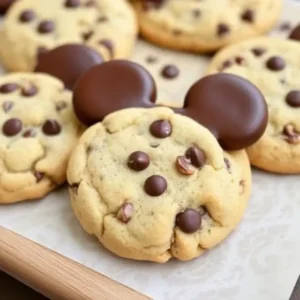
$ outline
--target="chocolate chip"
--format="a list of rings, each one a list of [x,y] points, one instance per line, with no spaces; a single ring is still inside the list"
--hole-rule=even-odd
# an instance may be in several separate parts
[[[26,23],[32,21],[34,18],[35,20],[36,15],[34,11],[32,10],[26,10],[22,12],[19,17],[20,22]]]
[[[294,90],[292,91],[291,91],[287,94],[286,99],[285,98],[287,104],[293,107],[300,107],[300,90]]]
[[[62,110],[65,110],[63,109],[67,108],[68,105],[67,104],[65,101],[60,101],[56,103],[56,111],[59,112]]]
[[[4,134],[4,135],[9,136],[13,136],[18,134],[22,129],[22,122],[20,119],[14,118],[10,118],[12,119],[8,119],[3,125],[2,130]]]
[[[149,156],[145,153],[140,151],[135,151],[137,152],[134,152],[129,156],[128,161],[127,163],[129,168],[135,171],[140,171],[144,170],[149,166],[150,162]]]
[[[82,37],[84,41],[85,41],[89,40],[93,35],[94,33],[95,32],[91,30],[89,31],[88,31],[82,34]]]
[[[185,233],[193,233],[200,229],[202,221],[202,217],[200,213],[197,211],[193,209],[186,209],[186,210],[180,213],[176,216],[176,226],[177,226]]]
[[[226,60],[226,62],[225,60],[219,70],[222,71],[232,66],[233,64],[234,63],[230,60]]]
[[[27,87],[23,87],[22,90],[22,95],[25,97],[31,97],[36,95],[38,91],[37,87],[33,85],[31,85]]]
[[[299,41],[300,39],[300,25],[299,25],[295,27],[291,33],[289,37],[291,39]]]
[[[182,31],[179,29],[175,29],[172,31],[175,36],[178,36],[182,34]]]
[[[117,219],[124,223],[128,223],[132,217],[134,208],[132,204],[130,203],[126,203],[122,205],[117,214]]]
[[[245,10],[241,16],[241,19],[246,22],[253,23],[254,21],[255,14],[253,10],[249,9]]]
[[[170,122],[166,120],[157,120],[152,123],[150,127],[150,131],[152,135],[158,138],[165,138],[171,135],[172,131],[172,127]]]
[[[295,128],[293,125],[289,124],[290,125],[286,125],[283,130],[284,139],[290,144],[299,144],[300,142],[300,134]]]
[[[144,189],[147,194],[151,196],[159,196],[163,194],[166,191],[167,187],[167,182],[164,177],[158,175],[154,175],[146,179],[144,186]]]
[[[146,62],[150,64],[157,62],[158,58],[157,60],[157,57],[149,55],[149,56],[146,57]]]
[[[168,79],[172,79],[176,78],[179,74],[179,69],[174,65],[167,65],[165,66],[164,66],[161,72],[161,74],[164,78]]]
[[[7,112],[13,108],[14,104],[12,101],[5,101],[4,103],[3,101],[2,107],[4,112]]]
[[[254,55],[258,57],[262,56],[266,51],[266,49],[262,48],[254,48],[251,50]]]
[[[273,71],[279,71],[284,69],[286,64],[284,59],[282,57],[278,56],[274,56],[270,58],[269,58],[266,63],[267,68]]]
[[[34,137],[36,136],[36,133],[34,129],[30,128],[31,129],[28,129],[24,132],[22,136],[25,138]]]
[[[96,2],[93,0],[89,0],[85,3],[85,7],[92,7],[96,6]]]
[[[184,175],[191,175],[193,174],[195,170],[192,166],[191,161],[184,156],[178,156],[176,160],[176,167],[179,172]]]
[[[95,50],[87,46],[80,44],[65,44],[49,51],[41,56],[35,68],[35,72],[48,74],[59,79],[64,83],[66,88],[73,90],[76,82],[80,76],[88,70],[95,65],[103,62],[102,56]]]
[[[98,18],[97,21],[97,22],[101,23],[106,22],[108,21],[108,17],[106,16],[102,16]]]
[[[11,93],[15,91],[19,88],[19,85],[14,83],[7,83],[9,84],[4,84],[0,86],[0,93],[6,94]]]
[[[201,11],[199,9],[196,9],[192,10],[193,17],[196,19],[200,17],[201,15]]]
[[[231,168],[231,164],[228,158],[224,158],[224,162],[227,170],[230,175],[232,172]]]
[[[220,37],[222,37],[226,35],[230,32],[230,30],[228,26],[229,25],[223,24],[225,23],[220,23],[217,28],[217,35]]]
[[[186,158],[187,158],[191,161],[192,165],[196,167],[197,168],[201,168],[205,164],[205,160],[206,160],[204,152],[196,145],[189,148],[188,149],[185,154]]]
[[[65,3],[65,7],[70,8],[74,8],[80,6],[80,0],[66,0]]]
[[[56,135],[60,133],[61,131],[61,125],[55,120],[51,119],[46,121],[45,122],[42,127],[43,132],[47,135]]]
[[[144,0],[142,1],[143,9],[146,11],[153,9],[157,9],[161,8],[161,7],[164,3],[167,0]]]
[[[235,61],[238,65],[242,65],[244,63],[245,59],[243,57],[239,56],[237,56],[236,58],[235,56]]]
[[[108,39],[102,39],[104,40],[100,40],[99,43],[99,44],[103,46],[107,49],[109,53],[111,58],[115,57],[114,56],[114,45],[112,41]]]
[[[290,31],[292,27],[291,23],[289,21],[285,21],[281,23],[279,27],[279,30],[282,31]]]
[[[40,23],[38,26],[38,32],[42,34],[45,34],[53,32],[55,29],[55,23],[53,21],[49,20],[45,20],[41,22]]]
[[[38,183],[44,178],[45,174],[37,171],[33,171],[35,172],[33,173],[36,178],[36,182]]]
[[[239,185],[239,195],[242,195],[244,193],[245,189],[246,181],[244,180],[240,180]]]
[[[5,14],[5,13],[8,9],[15,1],[16,0],[1,0],[0,3],[0,14]]]

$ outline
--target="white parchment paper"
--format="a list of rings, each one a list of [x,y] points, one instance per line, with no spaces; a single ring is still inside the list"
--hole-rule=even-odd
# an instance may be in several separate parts
[[[151,263],[130,261],[113,256],[107,251],[92,237],[83,232],[72,212],[69,204],[67,188],[64,187],[54,192],[44,200],[8,206],[0,206],[0,224],[108,276],[156,299],[213,300],[288,300],[300,272],[300,209],[299,176],[278,176],[254,170],[252,197],[243,222],[225,242],[196,260],[185,262],[172,261],[163,265]],[[186,54],[164,50],[140,41],[133,56],[134,60],[147,66],[157,80],[160,100],[181,103],[185,93],[194,81],[200,78],[209,61],[209,56],[201,56]],[[293,1],[286,1],[282,20],[288,20],[294,24],[300,21],[300,4]],[[167,63],[177,64],[181,72],[179,78],[169,81],[161,78],[160,69]],[[150,65],[144,63],[149,55],[157,57],[158,61]],[[288,33],[275,30],[276,35],[280,34],[284,38]]]

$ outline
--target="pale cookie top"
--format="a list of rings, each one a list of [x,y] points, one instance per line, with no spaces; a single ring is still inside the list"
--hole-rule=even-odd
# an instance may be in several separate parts
[[[49,1],[45,0],[20,0],[13,5],[5,17],[3,28],[1,34],[1,55],[4,62],[10,69],[17,70],[33,70],[38,55],[45,51],[66,43],[83,43],[99,51],[107,59],[122,57],[128,57],[135,40],[137,31],[137,26],[134,13],[128,3],[124,0],[53,0]],[[15,63],[8,61],[16,59]]]
[[[201,1],[191,0],[173,0],[147,1],[132,1],[135,2],[144,2],[136,5],[140,19],[142,32],[152,40],[175,48],[194,51],[214,50],[227,44],[264,33],[272,28],[274,24],[279,17],[282,5],[282,0],[205,0]]]
[[[251,179],[248,160],[243,150],[230,154],[224,152],[212,134],[205,128],[191,119],[174,113],[170,108],[132,109],[119,111],[107,116],[102,123],[98,123],[88,129],[81,138],[70,159],[68,167],[68,179],[74,211],[86,231],[97,236],[103,245],[118,255],[134,259],[164,262],[174,257],[184,260],[196,257],[217,244],[228,235],[241,219],[248,199]]]
[[[299,54],[300,50],[300,43],[292,41],[270,38],[260,38],[243,42],[229,47],[221,51],[213,60],[208,70],[208,73],[224,72],[238,75],[247,79],[257,86],[263,94],[267,102],[269,114],[269,120],[267,129],[260,141],[250,148],[250,158],[252,163],[267,170],[283,173],[296,173],[300,172],[300,58]]]
[[[40,197],[57,185],[63,183],[65,178],[67,159],[79,135],[80,128],[73,113],[71,98],[71,93],[65,89],[61,82],[47,75],[23,73],[14,74],[0,77],[0,124],[1,128],[0,141],[0,202],[12,202]]]

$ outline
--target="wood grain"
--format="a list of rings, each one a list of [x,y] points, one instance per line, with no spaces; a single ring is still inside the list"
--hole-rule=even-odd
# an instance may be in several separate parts
[[[7,273],[48,297],[57,300],[103,300],[121,299],[124,300],[144,300],[149,298],[134,291],[90,269],[33,242],[0,226],[0,268]]]

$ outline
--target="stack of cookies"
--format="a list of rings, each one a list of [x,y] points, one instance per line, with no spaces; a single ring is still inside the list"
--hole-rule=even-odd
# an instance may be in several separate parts
[[[6,12],[0,33],[0,60],[10,73],[0,78],[0,121],[2,128],[0,139],[0,204],[42,198],[67,180],[73,209],[83,228],[90,234],[95,235],[106,248],[121,257],[159,262],[165,262],[173,258],[189,260],[199,256],[225,239],[240,222],[245,212],[251,191],[251,165],[270,172],[285,174],[300,173],[300,59],[297,54],[300,49],[300,27],[291,32],[290,40],[261,37],[272,29],[280,16],[283,0],[239,0],[235,1],[159,0],[20,0],[15,1],[0,1],[0,12]],[[151,74],[143,66],[127,60],[136,42],[138,32],[149,42],[176,50],[202,54],[219,50],[212,59],[204,77],[196,81],[186,92],[180,108],[168,105],[177,99],[164,99],[163,104],[157,105],[157,86]]]

